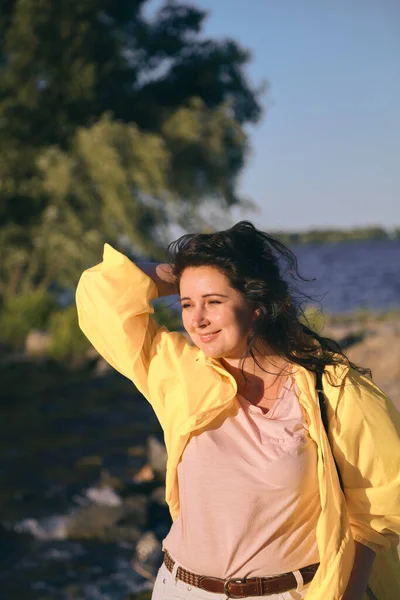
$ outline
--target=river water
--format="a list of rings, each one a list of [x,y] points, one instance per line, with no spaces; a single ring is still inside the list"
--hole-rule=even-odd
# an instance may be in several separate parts
[[[293,249],[298,259],[300,273],[307,278],[315,278],[315,281],[302,284],[301,288],[308,294],[320,301],[323,310],[337,313],[348,312],[361,308],[383,311],[400,306],[400,239],[388,241],[380,241],[350,242],[321,245],[316,244],[301,246]]]
[[[88,379],[79,374],[51,373],[39,365],[31,365],[23,369],[15,368],[2,373],[2,391],[0,429],[0,600],[127,600],[131,594],[149,587],[145,580],[131,569],[131,559],[135,545],[125,540],[100,541],[67,539],[65,531],[65,518],[80,506],[88,502],[88,491],[96,487],[104,470],[114,478],[128,479],[142,464],[144,459],[131,449],[143,446],[149,433],[160,431],[150,407],[134,395],[131,384],[118,375]],[[303,246],[296,249],[301,275],[316,280],[300,286],[306,293],[319,300],[324,310],[332,312],[347,312],[362,307],[381,311],[400,307],[400,240],[379,242],[364,242]]]

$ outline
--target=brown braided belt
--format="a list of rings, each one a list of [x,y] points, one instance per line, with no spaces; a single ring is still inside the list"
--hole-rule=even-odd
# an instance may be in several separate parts
[[[177,578],[187,584],[213,593],[224,594],[229,598],[244,598],[253,596],[270,595],[288,591],[297,587],[297,580],[292,572],[287,573],[277,576],[270,577],[234,578],[224,580],[219,578],[199,575],[191,572],[179,566],[177,570]],[[305,584],[309,583],[313,578],[319,566],[319,562],[299,569]],[[175,562],[166,550],[164,556],[164,562],[168,570],[172,572]]]

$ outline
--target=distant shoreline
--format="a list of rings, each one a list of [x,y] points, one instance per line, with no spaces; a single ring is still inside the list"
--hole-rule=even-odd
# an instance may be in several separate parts
[[[373,241],[396,240],[400,239],[400,228],[389,230],[379,227],[369,227],[367,228],[357,228],[349,230],[327,229],[314,229],[302,232],[286,232],[278,231],[272,232],[273,237],[288,245],[317,243],[322,244],[327,243],[369,241]]]

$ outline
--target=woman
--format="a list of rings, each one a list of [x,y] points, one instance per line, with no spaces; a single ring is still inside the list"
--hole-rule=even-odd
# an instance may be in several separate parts
[[[355,368],[333,342],[319,337],[300,322],[300,312],[281,273],[282,263],[298,276],[296,260],[288,248],[245,221],[215,234],[189,234],[170,245],[167,264],[140,264],[140,268],[106,244],[103,262],[83,274],[76,293],[80,327],[105,359],[131,380],[152,405],[163,428],[168,455],[166,497],[174,523],[163,544],[165,558],[154,587],[153,598],[255,598],[325,600],[361,600],[366,597],[390,600],[400,597],[400,578],[396,548],[400,531],[400,452],[398,416],[392,404],[359,368]],[[192,344],[182,335],[157,326],[151,317],[151,300],[180,292],[183,324]],[[329,442],[322,423],[315,383],[316,371],[322,370],[329,420]],[[331,448],[340,470],[344,488],[342,493]],[[374,594],[365,597],[368,582]]]

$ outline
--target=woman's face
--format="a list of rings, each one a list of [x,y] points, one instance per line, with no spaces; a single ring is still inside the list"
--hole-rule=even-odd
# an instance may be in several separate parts
[[[216,268],[207,266],[189,267],[182,272],[180,284],[180,290],[183,324],[193,343],[201,349],[207,356],[215,358],[240,359],[246,349],[248,332],[256,315],[256,309],[254,304],[245,299],[243,295],[232,287],[228,278]]]

